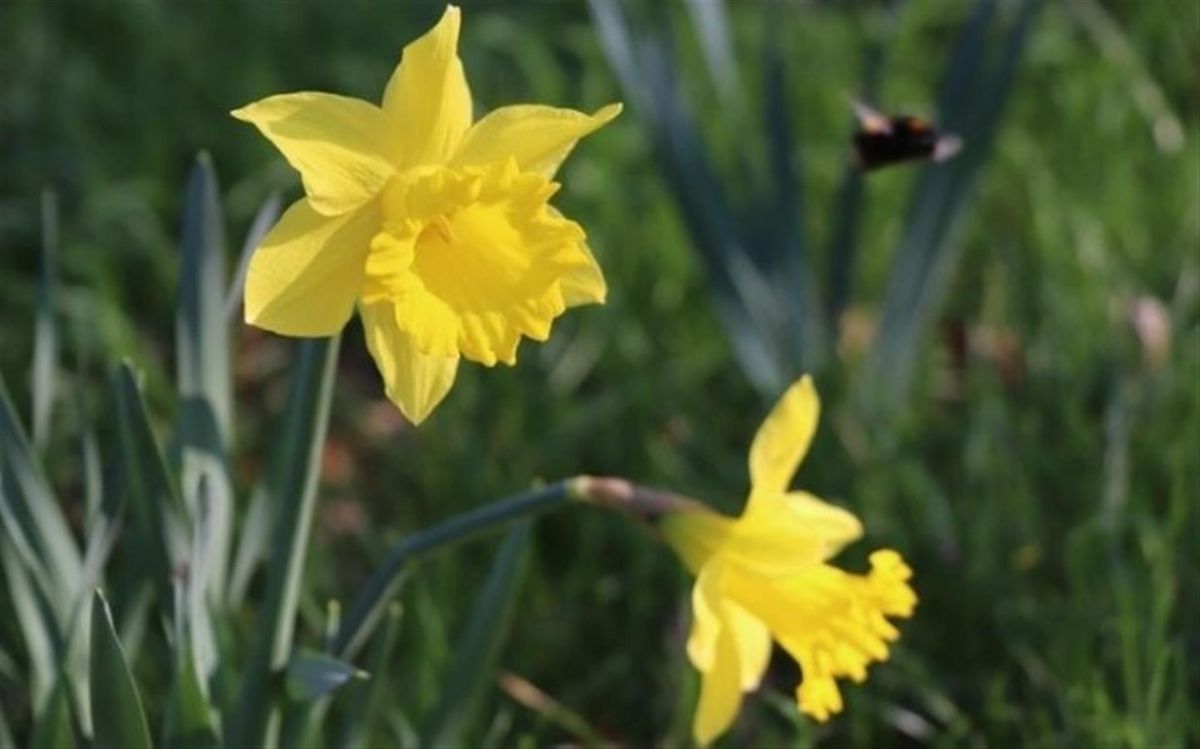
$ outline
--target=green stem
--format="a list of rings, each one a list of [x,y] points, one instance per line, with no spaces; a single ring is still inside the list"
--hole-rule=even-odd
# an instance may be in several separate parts
[[[290,654],[303,571],[315,507],[321,455],[330,410],[340,336],[326,339],[306,339],[298,345],[298,361],[280,431],[281,437],[268,485],[274,507],[273,552],[268,566],[264,606],[259,638],[255,642],[237,709],[231,745],[259,747],[266,745],[274,709],[275,675],[283,669]]]
[[[571,499],[573,480],[568,479],[507,498],[450,519],[411,536],[395,544],[346,612],[334,640],[333,652],[344,658],[350,658],[363,643],[401,581],[409,563],[434,550],[459,543],[481,534],[495,530],[506,523],[551,509]]]

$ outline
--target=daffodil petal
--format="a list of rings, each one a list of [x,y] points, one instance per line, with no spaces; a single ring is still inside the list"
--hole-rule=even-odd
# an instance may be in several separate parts
[[[771,652],[771,637],[767,626],[747,610],[730,600],[726,599],[723,606],[723,620],[735,642],[738,655],[742,691],[750,691],[758,687],[769,663]]]
[[[300,174],[306,194],[315,210],[326,215],[337,215],[357,208],[377,194],[395,171],[384,150],[388,129],[382,110],[372,104],[353,98],[324,93],[304,92],[267,97],[232,112],[233,117],[253,124],[277,147],[287,160]]]
[[[420,424],[444,398],[453,385],[459,357],[428,354],[421,353],[409,334],[405,333],[398,324],[396,307],[389,300],[362,305],[360,309],[368,348],[384,380],[386,395],[414,425]]]
[[[467,165],[484,164],[515,157],[522,171],[536,171],[551,179],[579,140],[608,123],[621,112],[622,104],[610,104],[589,115],[575,110],[539,105],[517,105],[502,107],[487,114],[467,132],[453,161],[455,165]]]
[[[382,107],[394,131],[391,144],[393,158],[405,166],[446,163],[455,152],[472,122],[472,103],[462,64],[456,53],[462,15],[456,6],[448,6],[438,24],[424,35],[405,47],[401,61],[388,83],[383,98]]]
[[[582,258],[576,267],[566,273],[560,281],[560,286],[564,302],[568,308],[588,304],[604,304],[607,296],[607,285],[600,267],[586,242],[580,242],[578,246]]]
[[[719,565],[706,565],[697,577],[692,592],[692,624],[687,644],[687,653],[692,664],[700,671],[706,671],[712,668],[716,654],[717,642],[722,629],[720,579],[722,574]]]
[[[826,547],[826,559],[831,558],[847,545],[863,536],[863,527],[861,521],[851,512],[843,508],[830,504],[807,492],[796,491],[785,494],[782,500],[787,509],[798,517],[814,533],[824,540]]]
[[[736,521],[714,512],[699,508],[694,510],[669,513],[664,516],[660,524],[660,530],[664,538],[680,557],[691,571],[698,576],[713,556],[723,549],[734,530]]]
[[[742,701],[742,690],[737,647],[732,634],[726,629],[722,629],[716,641],[715,656],[709,669],[701,672],[701,685],[700,694],[693,722],[693,732],[696,742],[701,746],[709,744],[728,729],[734,722]]]
[[[784,492],[808,449],[816,429],[819,413],[819,400],[811,378],[806,374],[785,392],[757,432],[750,450],[749,463],[753,496],[757,494],[780,494]]]
[[[755,528],[761,533],[815,539],[821,550],[820,557],[809,561],[823,561],[835,556],[843,547],[863,536],[863,527],[858,518],[849,511],[831,504],[807,492],[796,491],[785,494],[759,492],[751,495],[744,513],[738,524],[746,529]]]
[[[371,204],[343,216],[329,217],[317,212],[308,198],[293,203],[255,251],[248,266],[244,294],[245,319],[248,323],[278,333],[295,336],[329,336],[339,331],[349,319],[363,283],[364,267],[370,241],[378,222],[377,210]]]

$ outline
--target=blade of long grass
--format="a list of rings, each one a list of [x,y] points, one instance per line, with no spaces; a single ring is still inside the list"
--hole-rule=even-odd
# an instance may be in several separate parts
[[[386,704],[395,702],[395,695],[389,689],[388,674],[399,633],[403,609],[398,603],[393,602],[388,606],[386,618],[373,644],[368,666],[372,677],[369,681],[352,684],[346,702],[350,707],[343,728],[340,744],[345,749],[366,749],[374,727]]]
[[[104,747],[120,747],[130,749],[138,747],[153,747],[142,701],[126,660],[123,648],[114,629],[111,613],[102,594],[98,590],[92,608],[90,673],[92,710],[96,745]]]
[[[245,278],[252,255],[279,217],[282,209],[282,195],[277,192],[271,194],[260,207],[255,216],[243,242],[239,263],[225,300],[225,315],[232,322],[242,308]]]
[[[53,191],[47,190],[42,193],[41,203],[42,225],[41,266],[37,294],[32,373],[32,427],[33,445],[38,452],[43,451],[47,443],[57,387],[58,329],[56,310],[57,258],[59,239],[58,209],[57,196]]]
[[[495,560],[484,588],[474,606],[467,628],[459,642],[437,705],[421,734],[424,743],[433,746],[451,746],[461,744],[474,719],[475,713],[485,691],[494,684],[494,674],[501,647],[506,639],[517,598],[527,564],[530,524],[525,520],[508,531]]]
[[[274,525],[260,635],[256,638],[234,722],[233,744],[258,746],[264,743],[272,717],[276,674],[284,668],[290,654],[302,574],[316,502],[316,491],[335,375],[335,368],[340,338],[306,339],[297,346],[298,362],[281,422],[278,450],[274,457],[268,487]]]

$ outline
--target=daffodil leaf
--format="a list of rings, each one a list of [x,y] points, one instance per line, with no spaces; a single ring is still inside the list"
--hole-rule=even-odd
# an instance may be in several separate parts
[[[292,644],[304,564],[316,501],[317,487],[335,376],[340,337],[302,340],[297,347],[297,361],[286,405],[279,426],[279,439],[266,486],[272,529],[272,550],[269,562],[261,623],[244,679],[230,741],[233,745],[263,745],[275,696],[272,691],[273,674],[286,666]]]
[[[527,565],[527,552],[530,524],[526,521],[517,524],[507,532],[483,589],[476,601],[466,628],[459,642],[438,702],[421,735],[424,744],[432,746],[449,746],[461,744],[470,726],[482,694],[494,683],[494,673],[500,650],[507,635],[518,593]]]
[[[56,194],[48,189],[42,196],[42,225],[41,266],[37,293],[32,374],[32,426],[33,444],[40,451],[44,449],[49,437],[50,424],[57,386],[58,325],[56,303],[58,235],[58,206]]]
[[[117,450],[122,479],[120,493],[132,512],[134,533],[141,538],[135,547],[150,555],[147,569],[154,570],[152,581],[164,602],[171,601],[168,573],[178,562],[186,558],[187,538],[185,512],[174,480],[168,472],[160,449],[151,428],[134,371],[128,362],[123,362],[114,374],[110,387],[114,404],[117,430]]]
[[[110,610],[102,594],[97,590],[92,609],[90,666],[89,671],[91,703],[95,743],[98,747],[120,747],[127,749],[152,746],[142,701],[128,666],[122,646],[114,628]]]
[[[860,395],[868,401],[897,399],[907,388],[917,357],[914,352],[934,310],[939,307],[962,251],[956,227],[972,202],[975,187],[991,149],[1041,2],[1028,0],[1010,5],[1012,16],[997,55],[989,42],[1000,4],[979,0],[960,36],[957,47],[947,64],[947,71],[939,98],[939,126],[959,135],[965,145],[963,153],[947,163],[924,169],[911,203],[902,240],[896,251],[881,312],[880,332],[859,384]]]
[[[32,734],[30,738],[30,747],[53,747],[57,749],[73,749],[76,745],[75,737],[71,719],[70,690],[66,676],[60,673],[47,701],[35,719]],[[4,734],[0,731],[0,746],[15,746],[9,737],[9,743],[4,743]]]
[[[278,220],[282,211],[282,195],[276,191],[270,195],[259,208],[244,239],[237,269],[226,297],[225,308],[227,317],[232,323],[242,309],[245,280],[251,258],[261,242]]]
[[[351,685],[346,701],[349,710],[340,744],[348,749],[358,749],[368,747],[371,729],[383,709],[389,705],[391,695],[388,689],[387,669],[391,666],[402,617],[402,607],[393,601],[388,607],[386,617],[373,642],[368,664],[372,678],[367,681]]]

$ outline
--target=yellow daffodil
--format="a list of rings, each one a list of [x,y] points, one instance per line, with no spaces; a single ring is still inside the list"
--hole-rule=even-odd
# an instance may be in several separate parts
[[[690,502],[662,515],[662,533],[696,576],[692,597],[693,623],[687,646],[688,658],[701,674],[701,692],[692,730],[698,743],[707,744],[729,728],[736,716],[744,693],[757,687],[769,661],[772,638],[799,662],[803,676],[796,693],[800,709],[821,722],[843,709],[836,677],[864,681],[868,664],[888,658],[888,645],[899,633],[886,617],[909,617],[917,600],[907,581],[912,573],[895,551],[881,550],[870,555],[871,571],[865,575],[850,574],[826,562],[863,533],[857,517],[802,491],[788,491],[788,486],[811,441],[817,425],[819,401],[811,379],[805,376],[786,392],[755,436],[749,458],[752,490],[741,518],[728,518]]]
[[[407,46],[378,106],[358,99],[310,92],[272,96],[232,112],[235,117],[256,125],[300,174],[306,195],[290,207],[251,257],[245,288],[246,322],[288,336],[330,336],[340,331],[358,305],[370,351],[383,377],[387,395],[414,424],[422,421],[450,390],[461,357],[489,366],[514,363],[521,336],[545,341],[554,319],[571,306],[603,302],[607,288],[580,226],[559,214],[548,202],[559,186],[552,178],[577,141],[612,120],[622,108],[615,103],[590,114],[538,105],[503,106],[473,123],[471,97],[457,51],[461,12],[451,5],[431,31]]]

